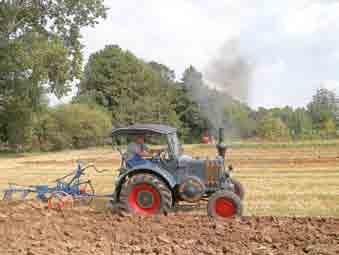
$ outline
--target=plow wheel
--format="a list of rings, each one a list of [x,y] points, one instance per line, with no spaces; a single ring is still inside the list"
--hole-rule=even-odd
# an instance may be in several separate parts
[[[229,218],[242,215],[242,206],[240,198],[234,193],[229,191],[224,190],[226,191],[219,191],[213,194],[210,198],[208,202],[207,210],[209,216],[221,219]]]
[[[79,196],[76,197],[76,201],[77,199],[81,205],[88,205],[93,201],[95,193],[95,191],[91,182],[87,182],[79,185]]]
[[[51,194],[51,195],[48,199],[48,209],[52,209],[61,210],[69,208],[72,208],[74,205],[74,200],[72,196],[64,192],[55,192]]]
[[[238,180],[231,178],[230,179],[231,181],[234,186],[234,193],[237,194],[240,199],[243,200],[245,195],[245,190],[243,186]]]
[[[172,193],[164,182],[155,176],[150,174],[137,174],[128,179],[123,185],[121,190],[119,199],[122,204],[123,208],[129,212],[136,214],[153,215],[163,213],[167,213],[170,209],[172,205]]]

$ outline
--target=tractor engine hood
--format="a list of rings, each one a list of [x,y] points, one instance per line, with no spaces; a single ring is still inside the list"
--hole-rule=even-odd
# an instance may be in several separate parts
[[[197,177],[205,184],[206,188],[210,187],[214,187],[218,186],[219,182],[223,180],[225,177],[226,172],[224,166],[224,161],[222,157],[218,157],[214,159],[195,159],[187,155],[183,155],[178,158],[178,164],[180,173],[179,176],[180,179],[183,180],[188,177],[193,176]]]

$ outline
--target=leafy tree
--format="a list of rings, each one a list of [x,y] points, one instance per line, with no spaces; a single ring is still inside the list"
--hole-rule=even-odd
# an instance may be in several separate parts
[[[11,100],[9,104],[6,104],[6,111],[2,112],[1,123],[5,123],[2,125],[3,131],[3,139],[13,145],[19,146],[23,149],[29,149],[32,141],[33,129],[32,125],[27,125],[27,123],[31,123],[33,118],[33,114],[31,110],[27,105],[26,101],[18,99],[16,100]]]
[[[109,135],[109,131],[111,128],[111,123],[110,114],[103,109],[97,106],[95,107],[84,104],[69,104],[65,105],[62,105],[52,109],[44,113],[34,127],[34,134],[40,150],[59,150],[69,148],[84,148],[90,146],[102,145],[104,141]]]
[[[38,111],[45,93],[53,93],[59,97],[67,93],[73,80],[80,77],[80,73],[82,60],[80,38],[80,29],[85,26],[96,24],[100,17],[105,17],[105,9],[101,0],[92,1],[84,0],[73,0],[27,1],[13,0],[11,1],[2,1],[0,5],[0,96],[1,114],[6,116],[6,122],[0,120],[0,128],[4,133],[0,136],[4,139],[15,142],[10,136],[13,126],[29,128],[33,121],[32,112]],[[26,136],[22,134],[17,136],[15,141],[20,142],[19,137]]]
[[[208,120],[209,127],[217,128],[222,126],[224,120],[223,111],[223,102],[225,99],[215,90],[211,89],[205,85],[203,80],[203,76],[194,66],[190,66],[184,71],[183,75],[182,80],[184,88],[189,98],[197,104],[198,108],[204,118]]]
[[[255,135],[257,124],[253,117],[253,111],[247,106],[239,102],[233,101],[226,105],[224,111],[229,135],[237,137],[247,138],[252,137]]]
[[[193,100],[186,87],[184,83],[177,82],[173,79],[175,79],[175,74],[173,70],[166,66],[162,64],[153,61],[149,63],[153,70],[157,72],[160,78],[160,84],[165,87],[168,92],[167,99],[174,107],[175,113],[181,124],[181,126],[178,131],[180,136],[182,140],[189,143],[196,142],[200,142],[201,135],[208,126],[208,121],[202,114],[197,103]]]
[[[335,93],[329,90],[322,88],[323,89],[318,89],[316,93],[313,97],[313,99],[307,106],[308,111],[312,119],[315,128],[320,129],[322,125],[327,122],[327,121],[332,120],[334,121],[336,117],[337,106],[336,104]]]
[[[295,131],[294,132],[295,137],[300,138],[301,138],[306,135],[308,135],[306,137],[310,134],[312,133],[312,121],[311,117],[305,108],[297,108],[294,112],[294,123],[292,128],[291,126],[291,130]],[[292,125],[287,125],[290,126]]]
[[[149,64],[154,70],[155,71],[159,74],[161,79],[166,82],[174,83],[175,79],[175,74],[174,70],[172,70],[168,67],[162,64],[158,63],[154,61],[150,61]]]
[[[209,103],[208,101],[209,101],[208,95],[211,91],[208,88],[204,83],[203,80],[203,76],[195,67],[191,66],[189,66],[184,72],[182,78],[183,85],[185,89],[185,90],[191,98],[193,100],[197,103],[200,109],[205,110],[207,111],[207,107]]]
[[[102,0],[90,1],[84,0],[58,1],[54,0],[48,1],[26,1],[14,0],[1,2],[0,9],[1,24],[0,29],[0,55],[2,56],[0,64],[1,78],[1,88],[7,87],[11,90],[13,86],[12,82],[19,78],[23,78],[27,81],[32,81],[33,85],[41,87],[47,83],[50,91],[60,96],[67,92],[67,86],[66,82],[75,78],[79,78],[82,58],[81,54],[80,33],[80,28],[86,26],[96,24],[101,17],[105,17],[105,8],[102,3]]]
[[[262,138],[270,140],[275,140],[288,139],[289,137],[289,132],[288,128],[283,122],[281,119],[270,116],[265,116],[260,122],[258,128],[258,135]]]
[[[298,108],[295,110],[291,107],[285,106],[287,107],[269,109],[268,111],[273,117],[280,118],[288,128],[290,131],[291,135],[295,138],[300,137],[301,134],[305,134],[310,132],[312,128],[312,121],[307,111],[303,108]]]
[[[85,67],[85,71],[84,76],[79,85],[79,96],[88,95],[93,96],[98,104],[104,106],[112,113],[113,125],[117,126],[135,123],[151,122],[162,123],[167,123],[180,126],[180,122],[175,113],[175,105],[173,105],[172,92],[167,86],[162,86],[164,82],[163,78],[148,64],[139,59],[128,51],[124,51],[119,47],[115,45],[110,45],[91,55],[88,62]]]
[[[330,138],[334,138],[336,135],[336,124],[332,119],[326,120],[328,121],[323,122],[323,125],[320,131],[321,135],[325,138],[329,139]]]
[[[175,94],[173,98],[175,106],[175,110],[178,117],[182,124],[182,127],[180,131],[181,136],[184,141],[190,143],[196,142],[200,142],[201,137],[203,132],[210,126],[208,119],[204,117],[198,105],[189,95],[183,85],[179,83],[175,85]]]

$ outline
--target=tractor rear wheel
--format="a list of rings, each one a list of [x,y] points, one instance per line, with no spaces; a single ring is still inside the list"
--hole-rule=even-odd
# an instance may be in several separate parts
[[[171,191],[163,181],[157,177],[153,175],[149,174],[137,174],[127,179],[123,184],[121,190],[119,199],[124,209],[129,212],[135,214],[152,215],[169,212],[170,209],[173,203],[172,200],[173,200]]]
[[[208,214],[209,216],[221,219],[234,217],[237,216],[241,216],[242,214],[242,204],[240,198],[234,193],[230,191],[224,190],[214,193],[209,199],[207,208]]]
[[[240,199],[243,200],[245,195],[245,191],[244,187],[238,180],[231,178],[230,179],[230,180],[234,186],[234,193],[237,194]]]

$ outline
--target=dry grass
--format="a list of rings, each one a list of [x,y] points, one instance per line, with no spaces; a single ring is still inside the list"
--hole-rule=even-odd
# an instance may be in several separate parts
[[[339,146],[312,146],[264,147],[256,148],[243,146],[230,150],[228,154],[229,163],[234,165],[235,170],[234,174],[245,186],[247,193],[245,205],[247,215],[332,216],[339,216]],[[113,191],[113,182],[119,162],[119,155],[108,148],[101,148],[76,151],[67,151],[55,153],[29,154],[18,157],[0,157],[0,189],[5,188],[8,182],[14,182],[22,184],[30,184],[49,183],[75,167],[76,160],[80,159],[89,162],[93,162],[101,169],[109,169],[109,172],[102,174],[89,173],[89,177],[93,180],[97,193],[109,193]],[[215,148],[208,146],[185,146],[185,153],[195,156],[203,155],[211,157],[215,156]]]

